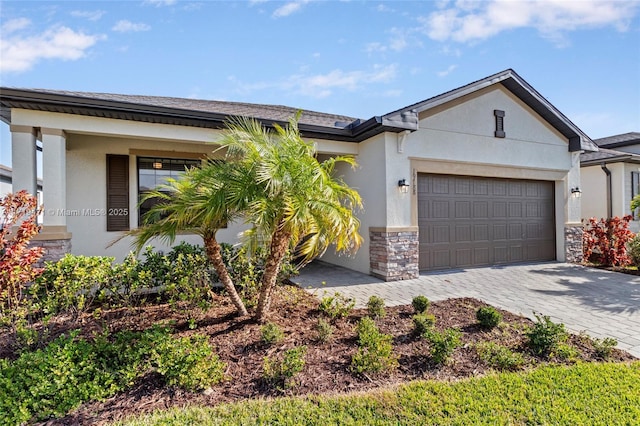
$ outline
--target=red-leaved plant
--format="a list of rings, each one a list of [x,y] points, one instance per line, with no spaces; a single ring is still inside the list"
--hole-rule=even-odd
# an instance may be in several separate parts
[[[632,215],[628,215],[621,218],[617,217],[597,220],[596,218],[590,218],[585,228],[583,235],[583,245],[584,259],[605,266],[624,266],[630,264],[631,260],[627,252],[627,243],[633,239],[634,233],[629,230],[629,223],[632,219]]]
[[[0,308],[10,310],[16,307],[22,297],[22,292],[27,283],[31,282],[42,272],[42,268],[37,268],[33,265],[44,255],[44,249],[40,247],[29,247],[30,240],[39,232],[41,227],[37,223],[37,217],[40,212],[36,197],[23,190],[13,194],[8,194],[0,200],[1,211],[0,220]]]

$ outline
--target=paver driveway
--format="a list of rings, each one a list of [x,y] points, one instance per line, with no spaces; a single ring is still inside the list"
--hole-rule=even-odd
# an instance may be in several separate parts
[[[576,332],[584,331],[596,338],[613,337],[619,341],[618,347],[640,358],[640,277],[590,268],[572,264],[552,262],[424,273],[417,279],[387,282],[343,268],[320,262],[314,262],[303,269],[298,277],[294,279],[298,284],[321,297],[325,292],[339,292],[355,299],[359,308],[365,306],[369,297],[374,294],[384,299],[387,306],[410,304],[413,297],[422,294],[434,301],[460,297],[474,297],[492,305],[533,319],[533,312],[549,315],[553,321],[564,323],[569,330]]]

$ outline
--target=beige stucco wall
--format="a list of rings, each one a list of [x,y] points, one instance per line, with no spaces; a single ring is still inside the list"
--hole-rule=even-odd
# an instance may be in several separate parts
[[[607,203],[606,199],[607,195],[606,175],[599,165],[584,167],[581,170],[581,186],[582,194],[581,198],[582,214],[582,218],[586,220],[592,217],[598,218],[605,218],[607,215]]]
[[[370,266],[369,261],[369,227],[384,227],[388,217],[388,211],[384,194],[389,192],[389,186],[394,177],[389,177],[385,163],[387,154],[385,140],[392,136],[388,134],[382,134],[356,145],[359,150],[356,158],[358,166],[355,170],[345,164],[339,165],[336,169],[336,175],[341,176],[353,188],[357,190],[362,198],[364,207],[363,211],[358,212],[357,215],[361,222],[360,232],[364,239],[363,243],[355,256],[337,255],[333,248],[329,248],[322,258],[323,261],[342,266],[365,273],[369,273]]]

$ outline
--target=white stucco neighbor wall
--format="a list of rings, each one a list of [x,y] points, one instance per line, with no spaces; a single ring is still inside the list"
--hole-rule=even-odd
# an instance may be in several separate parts
[[[582,216],[584,220],[594,217],[597,219],[608,217],[607,206],[607,182],[606,175],[600,165],[594,165],[581,168],[582,180],[582,187],[583,192],[581,200],[582,206]],[[640,171],[640,167],[636,164],[626,163],[615,163],[605,164],[611,173],[611,186],[612,216],[622,217],[631,214],[630,203],[631,203],[632,187],[631,172],[635,172]],[[633,232],[640,232],[640,221],[635,220],[628,225]]]
[[[581,198],[582,214],[582,218],[586,220],[592,217],[599,219],[607,217],[607,192],[606,175],[599,165],[584,167],[581,170],[581,186],[582,194]]]

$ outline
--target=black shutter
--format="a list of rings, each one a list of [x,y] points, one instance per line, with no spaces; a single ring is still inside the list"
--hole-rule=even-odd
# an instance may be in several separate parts
[[[130,229],[129,224],[129,155],[107,155],[107,231],[125,231]]]

